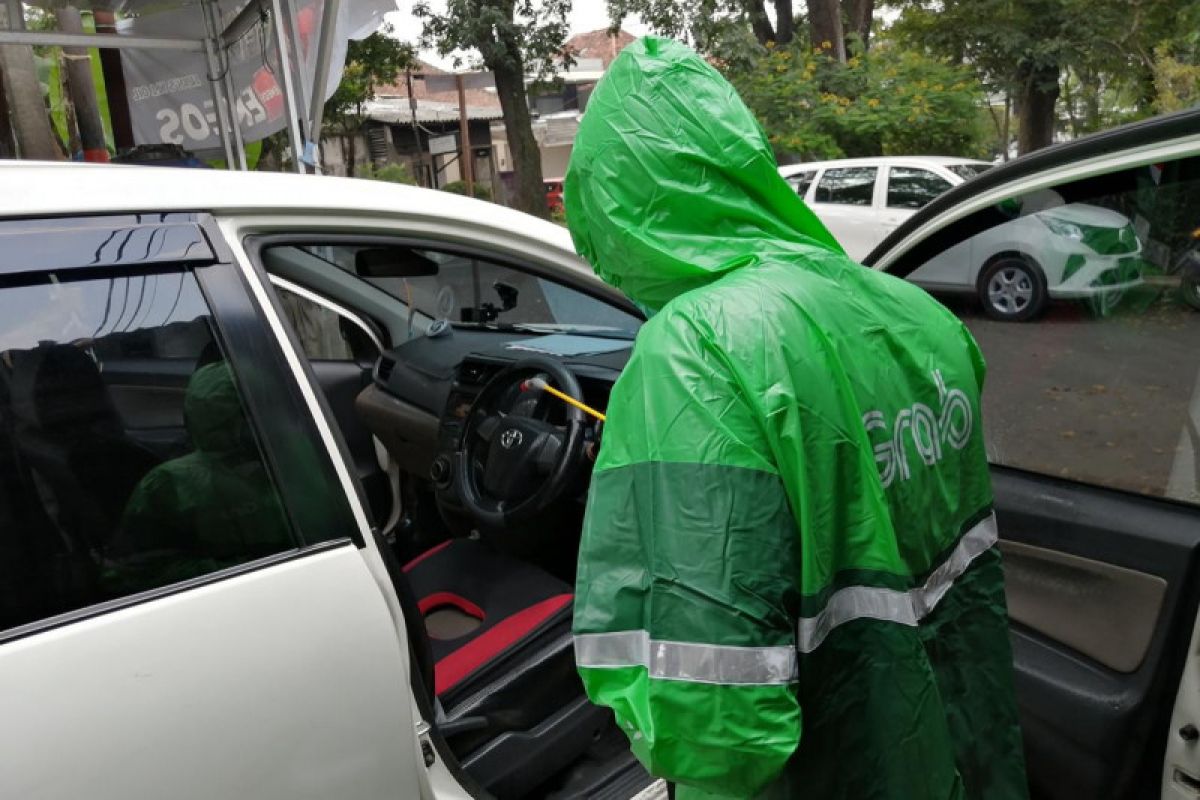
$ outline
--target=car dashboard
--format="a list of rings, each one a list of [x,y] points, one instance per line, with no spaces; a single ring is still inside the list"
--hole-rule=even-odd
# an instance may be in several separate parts
[[[506,367],[534,354],[556,358],[576,376],[583,391],[582,402],[602,412],[607,408],[611,388],[628,360],[634,341],[586,336],[571,336],[576,348],[586,351],[590,340],[600,352],[564,355],[538,349],[544,336],[503,330],[451,328],[440,336],[415,338],[383,354],[375,367],[372,387],[358,400],[361,415],[404,472],[435,487],[441,507],[452,514],[456,509],[450,466],[459,443],[464,420],[483,387]],[[515,388],[503,402],[513,410],[523,405],[525,413],[536,413],[551,422],[565,421],[566,405],[547,395],[516,396],[521,393]],[[589,419],[590,437],[597,433],[594,422]]]

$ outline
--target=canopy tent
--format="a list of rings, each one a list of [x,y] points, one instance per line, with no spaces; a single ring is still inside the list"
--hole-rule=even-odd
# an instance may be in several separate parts
[[[7,27],[0,26],[0,44],[111,48],[122,50],[122,69],[135,140],[139,144],[174,143],[196,150],[222,150],[229,168],[247,169],[245,144],[286,128],[297,171],[315,163],[324,103],[339,84],[348,40],[363,38],[379,28],[384,13],[396,9],[395,0],[71,0],[0,0],[7,7]],[[24,27],[24,6],[50,10],[68,5],[83,10],[113,12],[118,20],[115,33],[31,32]]]

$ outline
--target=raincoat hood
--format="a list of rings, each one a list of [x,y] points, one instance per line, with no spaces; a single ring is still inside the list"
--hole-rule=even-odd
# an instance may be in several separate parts
[[[253,440],[242,409],[230,367],[224,361],[202,367],[195,372],[189,381],[184,401],[184,408],[186,424],[196,450],[213,455],[253,453]]]
[[[589,261],[600,277],[649,310],[657,311],[677,295],[711,282],[734,269],[752,264],[771,252],[822,249],[841,254],[843,249],[779,174],[772,150],[760,126],[730,84],[690,48],[668,39],[645,37],[624,48],[593,92],[577,136],[565,182],[564,198],[568,225],[578,252]]]

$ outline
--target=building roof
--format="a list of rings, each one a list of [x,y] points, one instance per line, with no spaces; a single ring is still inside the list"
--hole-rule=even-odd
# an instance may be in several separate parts
[[[425,80],[425,75],[446,75],[450,73],[424,61],[418,61],[418,66],[412,73],[412,94],[419,102],[418,121],[441,121],[439,115],[444,107],[453,107],[454,119],[458,120],[458,95],[456,90],[440,91],[431,91]],[[500,102],[494,90],[484,89],[466,89],[464,95],[469,117],[473,119],[495,119],[500,117]],[[378,86],[376,90],[376,101],[403,99],[406,116],[408,112],[408,82],[403,74],[394,84]],[[427,109],[432,116],[427,120],[420,117],[422,109]],[[494,109],[495,116],[487,116],[487,109]],[[472,109],[478,109],[478,116],[471,113]]]
[[[408,97],[378,97],[364,105],[365,117],[370,120],[390,124],[411,124],[413,116]],[[417,122],[422,124],[435,123],[458,122],[460,118],[458,101],[456,97],[453,102],[447,102],[418,99],[416,112]],[[502,119],[502,112],[498,104],[485,106],[472,105],[468,102],[466,109],[468,120],[485,121]]]
[[[589,59],[597,59],[602,62],[602,71],[607,69],[622,49],[636,40],[635,36],[622,29],[613,35],[607,28],[577,34],[569,39],[564,46],[564,50],[572,55],[576,60]]]

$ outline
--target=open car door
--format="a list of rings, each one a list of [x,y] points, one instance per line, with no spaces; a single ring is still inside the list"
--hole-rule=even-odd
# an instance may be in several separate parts
[[[972,239],[1020,218],[1037,217],[1014,230],[1045,226],[1048,235],[1030,235],[999,256],[1007,266],[972,264],[991,289],[1016,297],[1073,281],[1070,300],[1050,290],[1045,313],[1025,324],[988,319],[973,299],[945,298],[977,338],[988,364],[984,412],[1005,566],[1018,695],[1032,792],[1035,798],[1200,797],[1200,661],[1195,630],[1200,586],[1200,315],[1179,294],[1186,284],[1176,268],[1200,219],[1200,113],[1196,111],[1143,123],[1037,153],[986,173],[937,199],[887,238],[865,262],[903,278],[938,257],[972,258]]]

